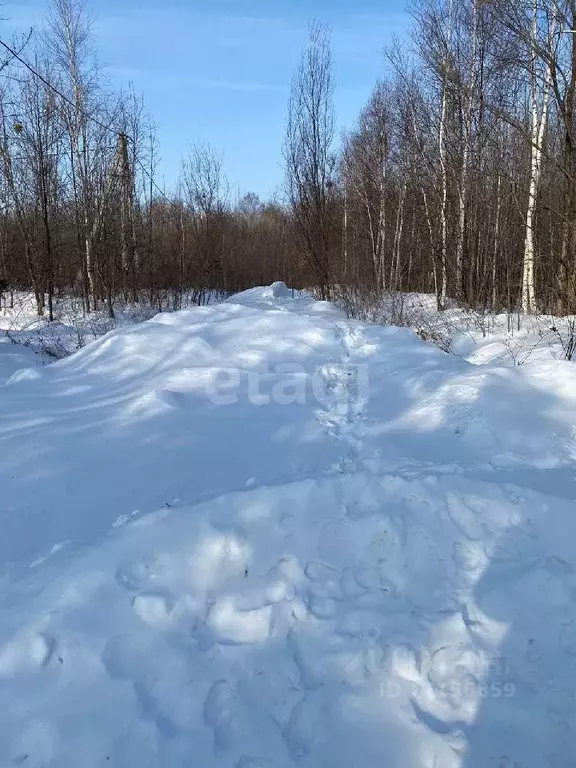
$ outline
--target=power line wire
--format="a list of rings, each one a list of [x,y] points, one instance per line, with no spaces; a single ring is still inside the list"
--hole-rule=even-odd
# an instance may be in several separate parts
[[[89,113],[84,110],[72,101],[34,68],[10,46],[0,38],[0,45],[6,49],[11,55],[15,59],[19,62],[39,80],[47,87],[57,94],[60,98],[77,112],[81,113],[86,119],[90,120],[105,130],[110,132],[117,136],[121,135],[124,132],[118,131],[109,125],[106,125]],[[165,193],[154,180],[152,176],[139,158],[135,154],[135,159],[142,170],[162,197],[171,202]],[[129,142],[135,143],[133,139],[126,134],[124,134]]]
[[[35,69],[9,45],[0,38],[0,45],[6,49],[10,54],[38,79],[61,98],[65,102],[77,112],[81,113],[86,119],[90,120],[105,130],[110,132],[117,136],[119,132],[110,126],[105,124],[91,114],[85,111],[71,100]]]
[[[165,193],[158,185],[146,167],[139,158],[135,155],[135,160],[147,177],[152,183],[153,186],[158,192],[166,201],[170,203],[172,202],[168,196]]]

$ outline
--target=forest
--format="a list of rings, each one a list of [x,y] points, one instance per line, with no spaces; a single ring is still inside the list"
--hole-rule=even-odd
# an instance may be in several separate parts
[[[576,311],[576,0],[414,0],[409,39],[382,51],[382,75],[354,125],[341,135],[334,110],[333,55],[329,29],[320,20],[310,23],[309,40],[291,84],[283,152],[285,179],[279,199],[262,201],[252,192],[234,198],[218,148],[192,142],[174,189],[162,189],[157,176],[162,149],[142,97],[129,88],[114,93],[98,61],[89,16],[81,0],[52,0],[45,27],[17,39],[3,39],[0,73],[0,289],[8,305],[17,291],[32,291],[39,314],[51,321],[57,297],[78,296],[86,313],[106,308],[111,318],[119,305],[139,301],[170,310],[277,280],[343,301],[353,315],[376,305],[384,295],[417,292],[435,294],[439,311],[451,303],[477,310],[573,315]]]

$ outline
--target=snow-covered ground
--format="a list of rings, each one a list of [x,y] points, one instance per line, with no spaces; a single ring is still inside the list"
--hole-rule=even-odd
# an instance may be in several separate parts
[[[353,316],[362,316],[384,325],[397,325],[411,328],[424,339],[475,364],[494,362],[504,365],[517,366],[553,360],[569,360],[576,357],[576,317],[560,318],[546,315],[504,314],[466,310],[453,305],[441,312],[436,311],[436,297],[428,294],[400,293],[388,295],[375,307],[344,303],[352,309]]]
[[[0,336],[0,384],[4,383],[18,370],[42,365],[47,362],[46,358],[25,346],[11,342],[8,338]]]
[[[61,362],[16,373],[0,391],[0,766],[65,768],[190,768],[325,768],[569,768],[576,753],[576,554],[575,483],[576,367],[551,355],[519,367],[459,358],[420,340],[412,331],[349,321],[331,305],[275,287],[244,292],[220,305],[158,316],[137,326],[115,330]]]
[[[38,317],[34,295],[30,292],[14,292],[12,307],[7,294],[0,296],[0,337],[11,341],[19,346],[24,346],[41,356],[40,363],[64,358],[112,330],[148,320],[157,314],[158,308],[150,305],[148,297],[142,296],[142,302],[124,304],[117,302],[114,308],[114,318],[110,317],[107,307],[102,303],[99,309],[88,314],[83,309],[82,301],[76,297],[54,297],[54,322],[48,322],[47,314]],[[178,299],[185,308],[197,305],[199,300],[205,305],[221,300],[217,294],[191,292]],[[170,311],[176,297],[165,295],[162,302],[164,310]]]

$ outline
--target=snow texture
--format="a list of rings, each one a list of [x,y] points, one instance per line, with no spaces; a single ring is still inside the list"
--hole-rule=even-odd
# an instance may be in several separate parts
[[[0,384],[4,383],[17,371],[21,369],[31,368],[43,365],[45,361],[43,357],[30,349],[20,344],[13,344],[9,339],[0,337]]]
[[[0,765],[33,768],[191,768],[325,768],[567,768],[574,765],[576,734],[573,724],[576,683],[576,557],[575,478],[576,368],[547,358],[522,367],[468,363],[418,339],[411,331],[349,321],[331,305],[276,285],[244,292],[219,305],[158,316],[140,325],[113,331],[61,362],[16,372],[0,390],[0,713]]]

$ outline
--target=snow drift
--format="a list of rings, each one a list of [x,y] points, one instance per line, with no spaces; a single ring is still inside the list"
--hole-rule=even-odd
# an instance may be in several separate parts
[[[37,366],[41,366],[45,362],[43,358],[25,346],[14,344],[8,339],[0,337],[0,384],[5,383],[13,374],[22,369],[30,369]]]
[[[576,740],[571,724],[576,680],[574,425],[576,421],[576,378],[570,364],[545,362],[522,370],[469,364],[420,341],[409,331],[347,321],[334,307],[276,285],[243,293],[218,306],[159,316],[141,325],[112,332],[71,357],[45,368],[15,374],[0,390],[0,486],[2,490],[0,560],[0,766],[119,767],[286,768],[290,765],[419,768],[572,766]]]

